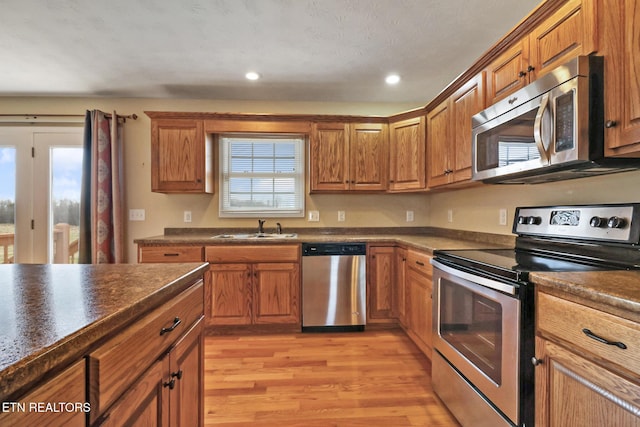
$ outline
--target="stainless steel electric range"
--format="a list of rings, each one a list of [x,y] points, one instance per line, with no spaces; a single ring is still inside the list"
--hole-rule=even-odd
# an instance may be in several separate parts
[[[640,203],[625,204],[530,207],[516,208],[513,231],[517,235],[515,249],[445,250],[434,252],[433,335],[434,347],[432,373],[434,390],[463,426],[484,427],[509,426],[534,427],[534,374],[532,362],[534,355],[534,283],[529,282],[529,271],[543,272],[630,269],[640,269]]]

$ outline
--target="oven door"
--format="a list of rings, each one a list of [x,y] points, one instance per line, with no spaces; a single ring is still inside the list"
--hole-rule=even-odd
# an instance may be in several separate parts
[[[507,295],[504,291],[515,291],[515,287],[460,271],[433,260],[434,269],[433,276],[434,289],[433,300],[433,347],[469,382],[487,399],[515,424],[519,423],[519,382],[520,378],[519,361],[520,300],[514,295]]]

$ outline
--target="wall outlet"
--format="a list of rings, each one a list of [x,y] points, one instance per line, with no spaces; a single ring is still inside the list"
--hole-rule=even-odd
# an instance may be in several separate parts
[[[453,211],[452,209],[448,209],[447,212],[447,222],[452,223],[453,221]]]
[[[129,212],[129,220],[132,221],[145,221],[145,210],[143,209],[130,209]]]
[[[503,225],[503,226],[507,225],[507,209],[502,208],[502,209],[499,210],[499,225]]]
[[[308,221],[317,222],[319,221],[319,211],[315,210],[308,212]]]
[[[414,220],[414,211],[408,210],[406,212],[406,222],[413,222]]]
[[[338,215],[337,220],[340,222],[344,222],[346,217],[345,212],[345,211],[340,210],[342,211],[338,211]]]
[[[190,211],[184,211],[184,219],[183,219],[185,223],[191,223],[192,221],[192,212]]]

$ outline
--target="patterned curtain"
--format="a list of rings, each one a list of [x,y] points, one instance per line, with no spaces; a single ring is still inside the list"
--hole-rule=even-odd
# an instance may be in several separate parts
[[[82,182],[79,250],[79,263],[89,264],[124,263],[123,199],[122,158],[122,126],[115,111],[109,117],[106,113],[96,110],[86,112],[84,132],[84,157]]]

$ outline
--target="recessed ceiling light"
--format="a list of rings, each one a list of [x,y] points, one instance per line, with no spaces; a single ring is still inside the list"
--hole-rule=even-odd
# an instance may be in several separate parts
[[[394,85],[400,82],[400,76],[396,74],[390,74],[385,78],[385,82],[390,85]]]
[[[261,77],[259,73],[255,72],[247,72],[245,75],[245,77],[249,80],[257,80]]]

